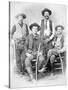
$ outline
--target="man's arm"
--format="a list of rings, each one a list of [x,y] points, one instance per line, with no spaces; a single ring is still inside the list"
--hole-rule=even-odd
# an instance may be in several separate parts
[[[30,35],[29,34],[28,27],[26,23],[26,36]]]
[[[49,41],[52,40],[55,34],[54,22],[53,24],[52,22],[52,35],[50,36]]]
[[[61,53],[66,52],[64,51],[66,50],[64,46],[60,51],[59,49],[59,53]]]
[[[16,31],[16,27],[15,25],[12,27],[12,31],[10,33],[12,39],[15,31]]]
[[[52,34],[49,38],[45,40],[45,43],[47,43],[51,40],[52,40],[55,35],[54,23],[52,23]]]
[[[41,20],[41,26],[40,35],[42,38],[44,27],[44,19]]]
[[[66,51],[65,45],[66,47],[65,43],[65,41],[63,47],[63,48],[59,50],[59,53],[62,53]]]

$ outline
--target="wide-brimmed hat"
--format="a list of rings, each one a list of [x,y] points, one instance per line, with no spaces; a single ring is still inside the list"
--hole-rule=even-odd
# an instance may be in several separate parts
[[[48,12],[50,16],[52,13],[52,11],[50,9],[46,8],[41,12],[44,17],[44,12]]]
[[[42,28],[36,23],[31,24],[29,27],[31,31],[33,27],[34,26],[38,27],[38,31]]]
[[[16,19],[17,18],[20,16],[22,16],[24,20],[26,17],[26,15],[22,13],[20,13],[16,15]]]
[[[61,27],[62,30],[64,30],[64,27],[61,25],[57,25],[55,28],[56,31],[58,27]]]

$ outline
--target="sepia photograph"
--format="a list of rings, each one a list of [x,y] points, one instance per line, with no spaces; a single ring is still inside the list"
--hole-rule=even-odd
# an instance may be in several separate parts
[[[66,85],[66,20],[67,20],[66,16],[67,10],[67,6],[62,4],[55,4],[41,3],[23,2],[18,2],[12,1],[10,2],[9,3],[9,52],[10,50],[9,55],[9,87],[12,88],[32,87],[48,86],[59,85]]]

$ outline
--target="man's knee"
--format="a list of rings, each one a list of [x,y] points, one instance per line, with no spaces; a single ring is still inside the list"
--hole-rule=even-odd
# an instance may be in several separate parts
[[[26,67],[30,65],[30,60],[31,59],[27,58],[25,60],[25,65]]]
[[[40,62],[44,61],[44,58],[42,54],[40,57],[39,55],[39,60]]]
[[[46,56],[50,57],[52,54],[53,50],[51,48],[48,52],[48,55]]]
[[[21,63],[23,63],[25,61],[26,57],[25,55],[21,55]]]
[[[55,59],[55,55],[52,55],[50,58],[51,63],[53,63]]]
[[[28,56],[30,57],[26,57],[25,62],[26,67],[28,65],[30,65],[30,63],[33,58],[33,56]]]

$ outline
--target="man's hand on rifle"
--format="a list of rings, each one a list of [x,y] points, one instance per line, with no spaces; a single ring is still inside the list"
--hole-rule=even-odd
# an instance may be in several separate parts
[[[49,39],[47,39],[43,41],[45,42],[43,43],[47,44],[49,41]]]
[[[27,57],[31,56],[32,52],[31,48],[30,50],[29,48],[27,52],[26,51],[26,56],[29,56]]]
[[[42,53],[43,52],[39,51],[37,53],[38,56],[42,55]]]

